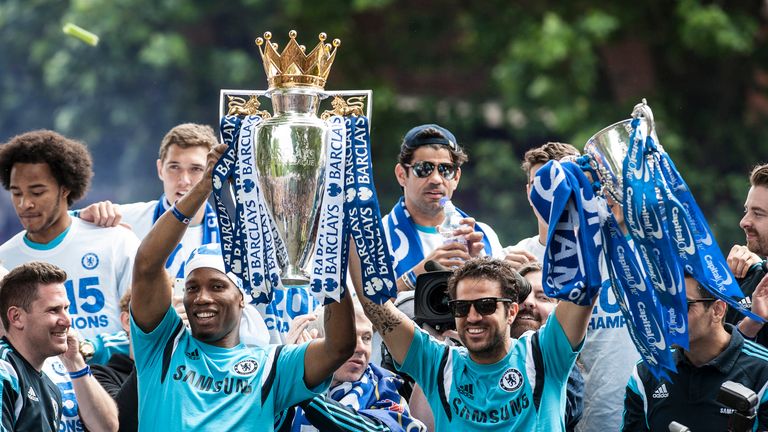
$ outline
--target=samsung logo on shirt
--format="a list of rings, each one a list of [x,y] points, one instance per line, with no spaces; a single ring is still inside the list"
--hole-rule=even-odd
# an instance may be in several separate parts
[[[203,374],[199,374],[194,370],[187,370],[187,366],[181,365],[176,368],[176,371],[172,377],[176,381],[186,383],[192,388],[200,391],[217,393],[222,392],[227,395],[233,393],[249,394],[253,392],[253,387],[245,380],[237,378],[225,378],[222,380],[215,380],[211,377]]]

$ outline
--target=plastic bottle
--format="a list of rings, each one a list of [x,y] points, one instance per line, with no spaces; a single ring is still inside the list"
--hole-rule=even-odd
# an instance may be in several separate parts
[[[438,232],[442,235],[444,243],[458,242],[459,243],[466,244],[466,239],[462,236],[456,236],[452,233],[461,226],[460,220],[463,218],[452,203],[448,197],[442,197],[439,202],[443,209],[445,217],[443,223],[438,226]]]

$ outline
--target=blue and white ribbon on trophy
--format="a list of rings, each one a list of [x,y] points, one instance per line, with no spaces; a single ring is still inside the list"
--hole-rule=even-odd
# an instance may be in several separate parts
[[[270,300],[272,290],[282,288],[279,276],[278,260],[280,251],[284,250],[274,228],[274,224],[264,202],[260,189],[254,163],[255,131],[262,117],[253,115],[241,119],[236,116],[224,116],[221,123],[221,130],[227,150],[214,167],[213,184],[213,195],[222,231],[221,242],[226,269],[243,279],[244,291],[249,294],[255,303],[265,303]],[[233,185],[236,218],[233,222],[221,196],[231,178]]]
[[[396,295],[395,279],[381,221],[377,196],[375,191],[370,153],[370,135],[368,119],[362,116],[346,117],[333,116],[329,121],[330,134],[326,148],[324,187],[321,203],[317,237],[314,246],[310,272],[311,280],[309,290],[323,304],[341,300],[346,288],[346,271],[348,260],[348,236],[352,235],[361,263],[365,295],[380,304]],[[221,132],[228,149],[215,166],[213,180],[214,199],[222,233],[221,238],[225,267],[243,280],[244,291],[251,295],[253,303],[269,303],[274,289],[283,289],[279,276],[281,267],[287,260],[285,249],[259,186],[258,175],[254,161],[256,129],[262,119],[258,116],[249,116],[241,120],[238,116],[224,116],[221,122]],[[232,219],[221,197],[231,179],[233,184],[236,218]]]
[[[608,273],[603,287],[612,289],[626,322],[629,335],[642,358],[646,363],[653,375],[659,378],[669,378],[667,371],[675,371],[676,368],[664,328],[662,307],[657,300],[650,281],[630,240],[625,237],[613,215],[609,214],[602,226],[604,245],[603,252]]]
[[[347,168],[345,182],[345,194],[346,202],[345,215],[349,232],[355,244],[361,265],[364,296],[381,305],[396,295],[395,276],[383,227],[378,199],[373,181],[373,174],[370,147],[370,131],[367,117],[361,116],[345,117],[347,132]],[[343,259],[343,268],[346,268],[347,259]]]
[[[344,186],[346,171],[347,128],[344,118],[339,116],[332,116],[328,121],[330,134],[326,147],[326,165],[324,181],[324,191],[320,209],[320,218],[315,248],[311,264],[310,274],[312,278],[311,289],[316,298],[324,304],[328,298],[338,302],[343,291],[338,289],[339,285],[346,273],[342,258],[345,248],[344,242],[347,237],[344,222],[344,211],[345,203]]]
[[[662,219],[673,261],[678,269],[683,269],[688,273],[717,298],[724,301],[739,312],[759,322],[765,321],[743,307],[738,301],[743,295],[713,236],[708,224],[685,182],[669,156],[655,141],[652,136],[646,136],[639,118],[635,118],[632,122],[633,131],[630,138],[630,146],[642,143],[647,157],[642,160],[653,170],[654,182],[660,193],[662,207],[664,211]],[[681,313],[687,324],[687,314],[684,308]],[[685,291],[681,293],[683,305],[685,304]]]
[[[668,228],[666,211],[671,203],[666,199],[664,192],[667,188],[658,171],[651,155],[651,149],[646,147],[646,142],[652,142],[652,137],[646,136],[645,125],[641,125],[641,118],[634,118],[631,123],[633,130],[630,136],[626,157],[623,162],[624,216],[626,225],[637,249],[638,254],[663,310],[663,328],[668,334],[668,342],[688,349],[687,312],[683,267],[678,265],[676,245],[672,244]],[[661,193],[661,201],[657,196],[657,188]]]

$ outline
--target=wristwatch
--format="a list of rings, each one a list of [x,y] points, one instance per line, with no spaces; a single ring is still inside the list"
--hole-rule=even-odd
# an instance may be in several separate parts
[[[95,349],[94,344],[86,340],[81,340],[79,343],[79,351],[83,358],[86,362],[90,361],[93,357],[95,353]]]

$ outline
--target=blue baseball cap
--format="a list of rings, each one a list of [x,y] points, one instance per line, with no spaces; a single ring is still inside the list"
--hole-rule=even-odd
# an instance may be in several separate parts
[[[402,146],[406,148],[412,149],[427,145],[442,145],[447,147],[454,151],[458,151],[458,145],[455,136],[448,130],[436,124],[424,124],[415,127],[407,132],[403,140]],[[430,129],[435,133],[423,133]]]

